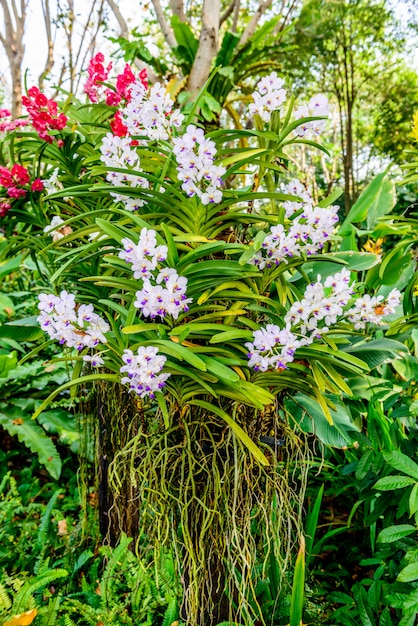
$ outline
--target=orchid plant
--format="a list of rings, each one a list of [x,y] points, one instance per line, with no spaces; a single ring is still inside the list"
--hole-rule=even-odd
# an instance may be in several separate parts
[[[323,151],[318,141],[330,107],[322,94],[297,107],[275,71],[258,82],[247,115],[253,129],[223,128],[206,132],[198,117],[200,93],[187,113],[178,110],[165,85],[149,86],[143,71],[137,77],[128,65],[112,85],[109,79],[111,67],[100,53],[90,63],[86,85],[87,105],[68,101],[63,110],[33,87],[24,102],[29,115],[24,124],[12,123],[3,140],[1,221],[10,249],[30,251],[41,279],[38,322],[51,339],[59,342],[74,365],[72,380],[60,387],[38,408],[35,417],[62,391],[84,383],[125,385],[141,411],[164,437],[208,437],[213,455],[220,441],[233,439],[261,467],[273,469],[278,461],[270,447],[263,446],[262,439],[278,429],[295,428],[286,410],[285,398],[294,397],[307,415],[317,420],[318,411],[330,426],[343,409],[342,395],[352,393],[346,377],[368,371],[358,346],[367,351],[367,325],[383,325],[398,309],[401,294],[395,288],[388,295],[366,294],[354,274],[379,264],[380,255],[366,252],[338,252],[338,192],[316,205],[297,175],[292,149],[299,142]],[[181,536],[188,555],[184,565],[200,581],[189,599],[189,613],[198,624],[198,599],[205,584],[193,553],[200,540],[192,534]],[[160,491],[159,509],[174,491],[172,507],[188,496],[190,484],[178,486]],[[189,481],[206,467],[205,461],[188,451]],[[152,461],[150,447],[144,457],[141,476],[162,461],[162,454]],[[210,503],[194,516],[208,515],[217,497],[212,492]],[[155,474],[144,482],[145,493],[152,499],[152,486]],[[234,562],[234,537],[225,549]],[[218,459],[227,473],[230,469],[223,456]],[[248,493],[248,515],[252,515],[252,496]],[[273,494],[264,487],[260,502]],[[277,490],[277,475],[267,476]],[[114,461],[117,474],[118,450]]]

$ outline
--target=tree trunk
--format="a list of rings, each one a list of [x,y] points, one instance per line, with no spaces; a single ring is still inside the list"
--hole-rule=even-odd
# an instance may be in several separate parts
[[[176,48],[177,44],[174,34],[166,19],[161,5],[160,0],[152,0],[152,2],[157,19],[160,26],[166,42],[171,48]]]
[[[353,103],[349,100],[347,103],[345,130],[346,139],[345,142],[345,150],[343,155],[344,163],[344,196],[345,214],[347,215],[351,208],[353,202],[354,192],[353,151]]]
[[[220,0],[205,0],[202,11],[202,25],[197,52],[188,80],[188,88],[193,94],[200,90],[207,80],[210,74],[212,63],[218,51],[218,39],[220,16]]]
[[[12,78],[12,117],[15,118],[22,116],[22,77],[21,66],[22,60],[17,57],[15,66],[11,66]]]
[[[239,44],[239,46],[243,46],[254,33],[262,16],[272,3],[272,0],[262,0],[259,4],[256,10],[252,16],[250,21],[247,27],[241,37]]]
[[[186,22],[186,16],[184,11],[184,7],[183,0],[170,0],[170,7],[173,13],[173,14],[178,16],[181,22]]]
[[[12,113],[13,117],[19,117],[22,113],[22,106],[21,102],[22,94],[22,66],[24,51],[24,46],[23,41],[26,17],[27,0],[21,0],[19,15],[15,2],[12,2],[12,6],[10,10],[7,0],[0,0],[0,5],[3,10],[3,14],[5,33],[4,37],[0,32],[0,41],[4,48],[8,59],[12,81]]]

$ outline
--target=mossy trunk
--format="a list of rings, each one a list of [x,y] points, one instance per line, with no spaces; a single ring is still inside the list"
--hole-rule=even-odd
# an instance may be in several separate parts
[[[109,539],[114,543],[122,530],[135,539],[137,554],[142,557],[154,550],[166,549],[173,553],[184,592],[180,616],[188,625],[213,626],[222,621],[240,621],[244,623],[264,623],[255,595],[255,569],[261,565],[265,570],[273,557],[279,570],[284,575],[292,553],[293,545],[300,531],[307,447],[275,412],[264,414],[245,407],[235,411],[236,419],[254,440],[286,441],[286,447],[265,447],[264,451],[272,463],[267,469],[258,463],[222,420],[197,409],[171,407],[172,426],[167,429],[156,407],[141,411],[131,400],[129,406],[123,393],[117,397],[121,407],[103,406],[108,393],[101,396],[102,478],[101,513],[103,527]]]
[[[96,385],[96,394],[98,425],[98,444],[97,448],[98,464],[98,497],[100,533],[103,539],[112,546],[116,544],[122,532],[136,541],[139,531],[140,502],[138,490],[131,478],[130,472],[125,472],[120,476],[113,476],[113,484],[109,485],[109,467],[116,455],[137,435],[141,414],[132,395],[128,393],[125,387],[117,384],[109,385]]]

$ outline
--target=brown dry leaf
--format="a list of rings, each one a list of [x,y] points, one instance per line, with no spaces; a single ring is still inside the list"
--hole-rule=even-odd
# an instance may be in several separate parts
[[[35,618],[37,614],[37,608],[28,611],[11,617],[11,619],[3,622],[3,626],[28,626],[32,623]]]
[[[24,423],[22,418],[18,418],[13,420],[12,419],[12,424],[17,425],[22,425]]]
[[[58,521],[58,535],[61,536],[66,536],[68,533],[67,523],[66,519],[64,519]]]

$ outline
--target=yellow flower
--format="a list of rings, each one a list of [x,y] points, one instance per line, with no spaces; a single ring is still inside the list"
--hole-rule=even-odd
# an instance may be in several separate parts
[[[369,238],[367,242],[363,245],[363,250],[367,252],[378,254],[380,255],[382,252],[382,244],[384,240],[383,238],[378,238],[375,242]]]
[[[416,112],[413,116],[413,123],[411,135],[415,140],[416,141],[418,141],[418,112]]]

